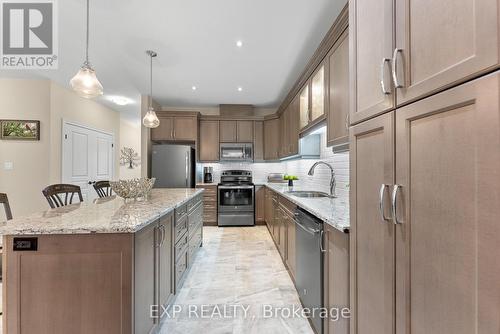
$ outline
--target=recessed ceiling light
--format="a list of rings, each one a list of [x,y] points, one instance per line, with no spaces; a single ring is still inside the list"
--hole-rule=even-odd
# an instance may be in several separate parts
[[[109,100],[114,103],[121,106],[127,105],[133,102],[131,99],[121,96],[109,96],[108,99]]]
[[[238,87],[237,89],[240,93],[243,89],[242,87]]]
[[[236,43],[236,46],[240,48],[243,46],[243,42],[240,40],[239,39]]]
[[[196,86],[192,86],[192,90],[194,91],[198,89],[197,88]]]

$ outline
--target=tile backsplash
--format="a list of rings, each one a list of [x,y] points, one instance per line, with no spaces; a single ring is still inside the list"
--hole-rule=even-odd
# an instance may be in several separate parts
[[[294,181],[299,185],[326,192],[329,192],[330,170],[325,166],[318,166],[313,176],[306,175],[310,168],[317,160],[325,161],[333,166],[336,176],[337,184],[336,191],[338,197],[348,197],[349,193],[349,152],[337,153],[334,154],[330,148],[326,146],[326,134],[321,134],[321,150],[320,159],[300,159],[277,162],[251,163],[201,163],[197,164],[197,180],[201,182],[203,167],[208,166],[213,167],[214,173],[214,182],[219,183],[221,172],[225,170],[238,169],[251,170],[253,174],[254,183],[258,183],[267,182],[267,175],[271,173],[285,173],[295,175],[299,178],[299,181]]]

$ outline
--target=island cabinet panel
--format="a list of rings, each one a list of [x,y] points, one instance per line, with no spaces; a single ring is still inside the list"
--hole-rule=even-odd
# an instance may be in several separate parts
[[[173,260],[174,252],[174,240],[173,242],[174,234],[174,230],[173,213],[161,218],[158,226],[160,239],[158,245],[158,271],[159,275],[158,280],[158,292],[159,294],[158,299],[160,305],[166,305],[174,295],[174,289],[173,272],[174,258]]]
[[[14,236],[4,236],[3,315],[3,333],[14,334],[28,333],[49,334],[82,333],[111,334],[132,333],[132,292],[133,234],[88,234],[84,235],[50,235],[36,236],[38,243],[38,251],[12,251]],[[149,301],[153,300],[151,294]]]
[[[199,160],[209,162],[219,161],[219,121],[205,120],[200,120],[199,127]]]
[[[350,285],[349,280],[349,234],[339,231],[328,224],[324,224],[324,248],[326,252],[324,254],[324,306],[331,309],[336,308],[340,310],[338,320],[333,317],[325,318],[324,329],[324,334],[349,334],[349,319],[344,317],[340,317],[340,313],[343,308],[349,308],[350,302],[350,298],[349,289]]]

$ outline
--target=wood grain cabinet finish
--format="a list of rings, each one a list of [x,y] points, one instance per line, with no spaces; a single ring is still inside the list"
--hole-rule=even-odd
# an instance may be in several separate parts
[[[174,288],[173,271],[172,269],[174,265],[174,229],[173,214],[161,217],[158,227],[161,231],[160,235],[164,237],[158,244],[158,253],[157,257],[158,261],[158,282],[157,286],[159,303],[162,305],[166,305],[173,296],[175,292]],[[161,314],[164,316],[167,314]]]
[[[328,89],[328,97],[329,101],[328,105],[327,124],[327,146],[334,146],[334,150],[344,150],[348,148],[349,138],[348,136],[349,126],[349,45],[347,29],[334,46],[327,57],[329,64]]]
[[[330,309],[337,308],[341,310],[349,307],[350,303],[349,287],[350,285],[349,281],[350,277],[349,272],[349,234],[339,231],[327,224],[324,224],[324,247],[325,251],[324,256],[324,306]],[[325,318],[324,329],[324,334],[349,334],[349,319],[340,317],[337,319],[333,318]]]
[[[265,187],[263,186],[256,186],[255,189],[255,216],[256,222],[261,223],[265,221]]]
[[[237,142],[248,143],[253,143],[254,139],[254,121],[252,120],[245,121],[241,120],[238,120],[236,124],[237,126]]]
[[[156,141],[170,141],[174,140],[174,126],[173,117],[163,117],[159,115],[158,117],[160,121],[159,127],[151,129],[151,140]]]
[[[299,94],[299,111],[300,129],[304,128],[309,124],[310,120],[310,80],[304,85]]]
[[[253,144],[254,161],[263,161],[264,159],[264,122],[262,121],[255,121],[254,126],[254,140]]]
[[[397,88],[397,104],[401,105],[460,83],[491,69],[498,68],[500,47],[500,5],[498,0],[445,0],[439,1],[427,0],[419,1],[401,0],[396,2],[396,21],[395,29],[396,43],[392,61],[396,67],[396,78],[401,88]]]
[[[217,225],[217,184],[197,184],[195,188],[204,188],[203,199],[203,204],[204,208],[203,213],[203,224],[208,226],[212,226]]]
[[[324,62],[319,67],[311,77],[311,99],[310,118],[311,123],[316,120],[325,114],[326,98],[327,82],[326,67]]]
[[[219,161],[219,121],[215,120],[200,120],[199,125],[199,161],[210,162]]]
[[[400,188],[396,195],[396,218],[396,334],[450,333],[461,334],[475,333],[482,334],[498,332],[500,323],[499,303],[500,295],[498,249],[500,242],[499,205],[500,169],[500,71],[396,110],[396,183]]]
[[[350,50],[352,54],[350,58],[350,84],[351,88],[350,119],[351,123],[356,123],[387,111],[393,109],[395,105],[394,90],[391,79],[391,60],[393,52],[394,28],[394,0],[350,0],[349,5],[349,28]],[[427,15],[430,10],[425,10]],[[441,15],[436,12],[436,16]]]
[[[198,132],[198,126],[196,117],[187,117],[177,116],[173,118],[174,128],[173,139],[177,141],[193,141],[193,142],[197,140]]]
[[[279,159],[280,143],[280,121],[277,117],[276,119],[264,120],[264,160],[275,160]]]
[[[395,227],[390,218],[389,201],[390,192],[394,179],[394,111],[362,123],[351,128],[350,141],[350,219],[351,225],[350,264],[351,309],[352,317],[350,325],[352,334],[394,334],[395,313],[395,281],[394,277],[395,263]],[[383,190],[383,209],[386,219],[382,219],[379,209],[380,199],[380,189],[383,184],[387,185]]]
[[[220,132],[220,142],[237,142],[237,121],[233,120],[222,120],[219,122]]]
[[[292,101],[289,107],[288,114],[289,139],[290,144],[289,153],[291,155],[295,155],[299,153],[299,138],[300,106],[300,101],[297,95]]]

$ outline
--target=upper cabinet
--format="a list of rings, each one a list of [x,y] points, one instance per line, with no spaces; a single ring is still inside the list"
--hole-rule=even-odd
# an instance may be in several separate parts
[[[327,57],[329,64],[328,97],[327,132],[327,146],[333,146],[334,150],[338,151],[347,149],[349,140],[348,136],[349,122],[348,118],[349,116],[349,47],[347,30],[342,36],[329,53]]]
[[[204,161],[211,162],[219,160],[219,120],[200,120],[199,127],[199,160]]]
[[[185,115],[159,111],[157,114],[161,124],[156,128],[151,129],[151,139],[154,141],[171,141],[194,142],[197,140],[198,132],[198,127],[197,125],[198,121],[197,114],[190,113]]]
[[[498,5],[498,0],[446,0],[436,1],[430,0],[412,1],[396,1],[395,35],[396,41],[392,59],[398,106],[428,95],[469,79],[474,76],[499,66],[499,40],[500,27]],[[430,12],[440,14],[436,15],[429,15]]]
[[[414,2],[407,0],[351,0],[349,10],[350,20],[349,33],[351,41],[351,88],[353,92],[350,109],[352,123],[356,123],[393,109],[452,87],[499,67],[500,37],[499,0],[445,0],[441,1],[425,0]]]
[[[309,85],[309,81],[302,89],[299,95],[300,107],[299,106],[300,120],[300,129],[301,129],[307,126],[310,120],[310,102]]]
[[[265,120],[264,123],[264,160],[275,160],[279,159],[280,141],[280,121],[277,117],[273,119]]]
[[[351,82],[352,98],[350,107],[351,117],[351,123],[355,123],[390,110],[394,107],[394,91],[390,77],[391,59],[393,48],[393,0],[350,0],[349,5],[349,34],[351,41]]]
[[[254,148],[253,152],[254,154],[254,161],[260,161],[264,160],[264,122],[262,121],[255,121],[254,126]]]
[[[244,142],[249,143],[253,142],[254,130],[254,120],[220,120],[220,142]]]
[[[321,65],[313,76],[311,80],[311,109],[310,122],[314,121],[321,117],[325,114],[325,96],[326,84],[325,65]]]

